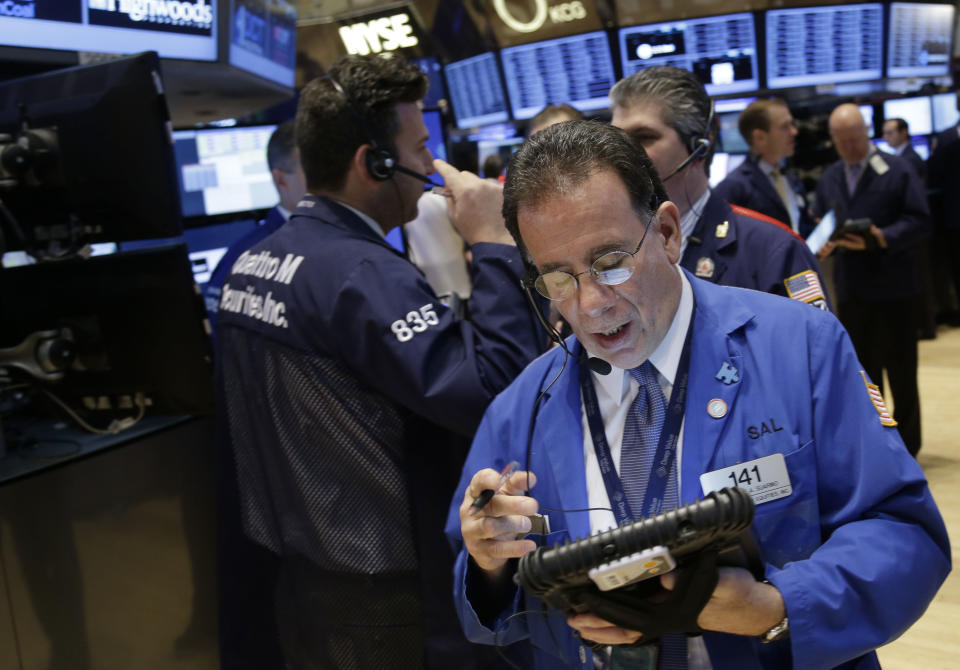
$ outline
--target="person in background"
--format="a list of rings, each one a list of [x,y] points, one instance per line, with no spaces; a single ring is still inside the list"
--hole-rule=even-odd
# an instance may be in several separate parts
[[[571,105],[566,103],[548,104],[530,119],[528,130],[528,136],[536,133],[554,124],[566,121],[575,120],[580,120],[584,118],[584,114]]]
[[[960,173],[960,124],[939,132],[934,138],[932,152],[928,165],[928,188],[934,229],[932,246],[936,260],[934,273],[937,280],[934,285],[938,288],[938,308],[937,321],[960,327],[960,190],[957,178]],[[957,106],[960,110],[960,91],[957,95]],[[950,295],[951,283],[954,295]]]
[[[482,168],[483,177],[487,179],[491,179],[496,181],[502,183],[504,166],[503,160],[496,152],[487,156],[484,160]]]
[[[230,246],[215,268],[204,290],[204,299],[211,328],[215,327],[222,286],[234,263],[242,253],[280,228],[288,219],[300,200],[307,191],[305,179],[295,138],[295,123],[291,120],[279,124],[268,140],[266,156],[272,179],[279,196],[279,203],[268,211],[266,218],[258,222],[257,226]]]
[[[786,668],[880,668],[873,650],[895,638],[923,613],[951,568],[949,537],[921,470],[885,417],[840,322],[832,315],[780,297],[703,282],[679,267],[681,236],[679,209],[669,200],[644,149],[621,130],[591,121],[557,124],[529,138],[513,159],[504,189],[504,217],[521,250],[537,268],[536,290],[557,304],[576,336],[537,359],[490,405],[475,438],[448,515],[446,533],[458,553],[455,577],[457,611],[470,640],[506,646],[525,639],[534,646],[534,669],[595,669],[597,649],[613,644],[609,668],[779,670]],[[790,480],[791,490],[757,497],[752,527],[764,565],[759,577],[741,567],[687,566],[661,578],[647,630],[665,634],[644,647],[644,630],[620,628],[591,612],[558,612],[516,586],[517,559],[541,545],[555,546],[692,502],[754,468],[765,483]],[[673,589],[684,592],[691,570],[706,581],[702,601],[694,594],[669,608],[661,601]],[[522,465],[478,512],[472,502],[483,490],[499,488],[499,469],[513,460]],[[549,516],[549,535],[533,534],[530,516],[541,511]],[[676,633],[697,628],[706,633],[692,637]]]
[[[789,225],[794,232],[805,238],[813,230],[813,223],[807,208],[801,185],[794,173],[786,168],[784,161],[794,155],[797,132],[792,115],[786,103],[779,99],[760,99],[753,102],[740,114],[738,124],[740,133],[750,148],[750,153],[745,161],[716,186],[714,193],[728,202],[754,210]]]
[[[541,338],[520,286],[523,263],[499,212],[503,187],[432,159],[420,106],[428,81],[416,64],[373,56],[347,56],[334,63],[326,76],[311,81],[302,91],[296,117],[296,136],[308,190],[286,224],[239,257],[222,288],[215,352],[219,434],[233,455],[243,528],[250,539],[278,557],[276,624],[287,668],[417,669],[486,668],[496,655],[468,643],[456,623],[452,601],[452,555],[442,536],[445,511],[471,438],[488,403],[541,351]],[[444,177],[452,222],[471,248],[473,287],[464,319],[440,300],[419,270],[384,240],[385,233],[416,217],[424,181],[436,169]]]
[[[923,181],[926,177],[926,165],[923,159],[912,146],[908,123],[901,117],[884,120],[882,134],[883,138],[890,147],[893,154],[906,160]]]
[[[840,159],[825,170],[816,187],[815,215],[819,218],[833,210],[838,227],[848,220],[865,220],[869,228],[861,234],[849,233],[825,244],[817,254],[825,257],[840,250],[834,262],[838,317],[846,328],[869,377],[883,390],[883,370],[887,372],[894,401],[894,418],[907,449],[915,456],[921,447],[920,402],[917,380],[917,328],[914,306],[921,290],[915,261],[918,242],[929,233],[929,211],[925,192],[919,177],[905,159],[879,152],[870,140],[865,122],[857,106],[846,102],[835,108],[829,118],[829,132]]]
[[[781,223],[742,207],[729,205],[723,198],[709,191],[708,173],[717,132],[712,103],[700,81],[691,72],[670,66],[647,67],[619,82],[611,90],[612,124],[634,135],[649,155],[671,200],[678,207],[681,227],[681,265],[699,277],[715,283],[754,289],[794,298],[828,311],[830,302],[823,288],[817,261],[802,240]]]

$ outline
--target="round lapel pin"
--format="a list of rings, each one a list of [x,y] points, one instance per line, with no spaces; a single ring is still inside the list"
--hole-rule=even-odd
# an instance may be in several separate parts
[[[722,399],[716,398],[709,401],[707,408],[709,415],[714,418],[717,419],[724,417],[727,412],[727,404]]]

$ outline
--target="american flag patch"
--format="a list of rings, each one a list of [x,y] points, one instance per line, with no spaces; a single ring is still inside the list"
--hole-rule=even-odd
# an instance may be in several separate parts
[[[807,270],[784,280],[788,296],[793,299],[808,303],[818,300],[825,300],[825,295],[818,276],[816,272],[812,270]]]
[[[885,405],[882,395],[878,386],[869,382],[864,370],[860,372],[862,376],[870,399],[878,413],[880,417],[880,421],[882,425],[892,427],[898,425],[894,419]]]

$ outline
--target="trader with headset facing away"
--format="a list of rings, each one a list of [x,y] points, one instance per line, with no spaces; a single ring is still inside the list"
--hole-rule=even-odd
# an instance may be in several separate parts
[[[715,283],[754,289],[798,299],[829,310],[829,301],[824,291],[816,259],[803,242],[783,224],[750,210],[730,205],[709,190],[708,176],[717,130],[713,105],[703,86],[692,72],[669,66],[656,66],[644,69],[618,82],[609,93],[613,110],[612,124],[634,135],[645,148],[661,178],[669,198],[679,208],[681,231],[681,265],[699,277]]]
[[[395,59],[349,56],[332,65],[327,76],[312,81],[303,89],[296,117],[296,135],[308,189],[288,223],[234,262],[221,298],[216,357],[221,436],[228,441],[236,466],[243,526],[248,537],[280,557],[276,602],[277,626],[287,668],[486,668],[493,651],[468,644],[457,626],[451,602],[452,555],[442,536],[443,517],[472,435],[486,406],[538,352],[543,342],[520,289],[521,259],[500,215],[502,187],[432,159],[419,106],[428,82],[418,67]],[[422,274],[384,240],[384,234],[416,216],[418,199],[434,168],[445,178],[451,219],[472,250],[473,291],[468,303],[469,319],[460,319],[437,298]]]

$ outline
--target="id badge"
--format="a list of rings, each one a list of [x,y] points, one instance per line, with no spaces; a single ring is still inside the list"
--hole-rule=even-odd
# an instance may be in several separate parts
[[[734,486],[744,489],[757,505],[792,495],[792,489],[783,454],[778,453],[699,475],[704,494],[724,488]]]

